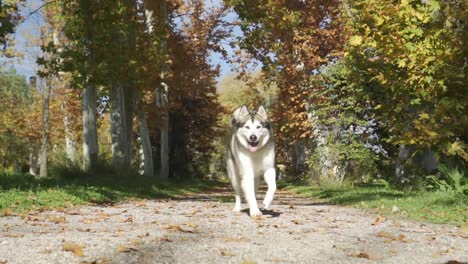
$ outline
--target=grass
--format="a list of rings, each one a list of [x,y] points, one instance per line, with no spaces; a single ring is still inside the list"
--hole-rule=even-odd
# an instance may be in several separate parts
[[[293,182],[280,182],[279,187],[310,198],[318,199],[335,204],[368,209],[380,214],[388,216],[398,216],[411,219],[436,223],[451,224],[459,226],[468,225],[468,196],[463,194],[457,194],[452,192],[403,191],[377,185],[336,187],[325,187],[311,186]]]
[[[66,178],[46,178],[42,179],[28,175],[17,174],[5,172],[0,172],[0,216],[30,211],[69,208],[77,205],[96,204],[111,204],[117,202],[135,199],[143,199],[166,198],[177,195],[200,192],[221,184],[222,183],[203,181],[186,181],[182,182],[164,181],[158,181],[152,178],[145,178],[141,176],[137,176],[132,178],[126,177],[118,177],[120,178],[106,176],[96,177],[89,175],[80,177]]]

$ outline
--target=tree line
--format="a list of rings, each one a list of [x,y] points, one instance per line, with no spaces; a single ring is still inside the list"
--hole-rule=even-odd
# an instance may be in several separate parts
[[[2,154],[3,168],[22,163],[29,156],[30,164],[36,159],[42,167],[52,158],[47,153],[47,149],[63,148],[67,162],[81,162],[84,170],[92,170],[102,161],[108,161],[117,172],[141,166],[142,174],[164,178],[206,175],[214,163],[221,172],[225,135],[231,132],[225,117],[240,103],[255,105],[264,104],[271,112],[278,152],[278,167],[284,174],[334,180],[382,178],[400,183],[413,182],[433,173],[440,164],[464,170],[468,155],[465,130],[468,126],[466,72],[467,65],[466,30],[467,24],[466,2],[459,0],[405,0],[390,2],[381,0],[259,1],[230,0],[220,1],[121,1],[61,0],[43,2],[44,26],[42,37],[43,56],[38,59],[39,89],[28,89],[25,82],[20,85],[27,95],[21,97],[2,87],[3,105],[21,103],[21,109],[1,108],[11,116],[2,118],[2,153],[21,145],[18,159]],[[0,38],[4,44],[20,19],[18,6],[22,0],[2,5],[0,12],[8,23],[2,23]],[[220,67],[209,63],[214,51],[234,65],[237,73],[236,79],[227,76],[217,85]],[[80,154],[75,153],[79,144],[83,146]],[[24,125],[17,125],[14,120],[23,120]],[[45,166],[38,174],[47,175]],[[222,42],[230,42],[231,51]],[[15,78],[10,73],[1,78]]]

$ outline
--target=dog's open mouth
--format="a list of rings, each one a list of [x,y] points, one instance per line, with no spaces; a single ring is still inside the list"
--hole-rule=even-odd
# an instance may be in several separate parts
[[[255,152],[257,149],[258,143],[260,142],[256,141],[258,142],[254,142],[248,141],[248,149],[253,152]]]

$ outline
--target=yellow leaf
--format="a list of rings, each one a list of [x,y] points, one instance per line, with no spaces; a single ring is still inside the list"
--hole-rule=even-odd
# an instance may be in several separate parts
[[[62,250],[64,251],[68,251],[73,253],[77,256],[81,257],[84,256],[83,250],[84,246],[83,244],[79,244],[70,242],[65,242],[63,245]]]
[[[377,27],[378,26],[379,26],[383,24],[385,20],[384,18],[383,20],[383,18],[379,16],[380,17],[375,17]]]
[[[420,119],[426,119],[426,120],[430,119],[430,118],[429,114],[425,113],[422,113],[419,115]]]
[[[354,35],[356,36],[352,36],[349,40],[349,44],[353,46],[358,46],[362,44],[362,37],[360,36]]]

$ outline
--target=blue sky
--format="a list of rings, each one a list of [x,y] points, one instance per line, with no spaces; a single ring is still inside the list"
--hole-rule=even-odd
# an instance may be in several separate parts
[[[24,8],[22,11],[22,15],[26,17],[25,21],[18,26],[14,36],[16,50],[23,54],[23,58],[8,59],[0,58],[0,63],[4,64],[7,68],[11,67],[15,68],[18,73],[29,79],[29,76],[35,75],[37,66],[35,62],[37,57],[41,54],[40,47],[31,44],[28,36],[38,37],[40,33],[40,27],[45,22],[40,12],[36,12],[34,15],[28,16],[31,12],[42,6],[42,0],[27,0]],[[213,65],[221,65],[221,71],[220,78],[225,75],[231,73],[231,67],[226,61],[221,58],[220,54],[214,54],[210,55],[210,63]],[[220,0],[212,0],[208,2],[208,7],[219,4]],[[242,34],[240,28],[236,27],[234,31],[234,36],[239,36]],[[230,53],[233,52],[229,45],[223,43],[223,47]],[[236,16],[233,12],[227,16],[227,20],[233,20]]]

